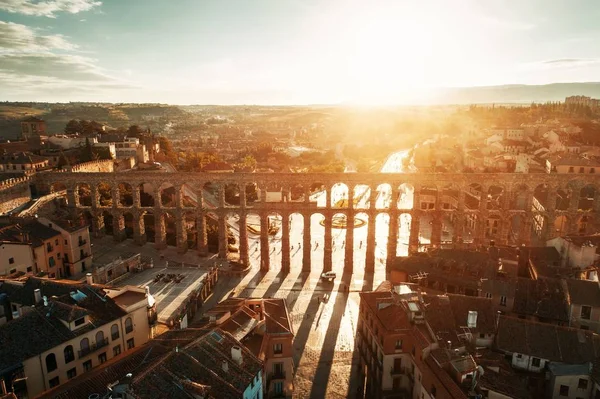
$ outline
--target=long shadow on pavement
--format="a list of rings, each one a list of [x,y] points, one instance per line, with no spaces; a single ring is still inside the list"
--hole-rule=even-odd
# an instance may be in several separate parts
[[[350,285],[352,273],[346,271],[342,276],[342,284],[339,285],[335,301],[331,314],[331,318],[324,338],[320,356],[317,364],[309,398],[324,398],[325,396],[332,365],[335,354],[335,348],[342,319],[344,315],[349,294],[345,292],[345,287]]]
[[[301,272],[298,276],[291,290],[290,290],[286,299],[286,304],[289,312],[291,313],[293,309],[294,305],[297,300],[299,296],[298,292],[302,292],[305,288],[306,281],[309,281],[310,272]],[[294,287],[300,283],[301,288],[297,291]]]
[[[330,284],[327,290],[319,290],[317,285],[313,291],[308,307],[304,312],[304,316],[294,338],[294,362],[296,369],[297,369],[305,349],[314,319],[322,303],[317,298],[321,297],[326,294],[330,294],[333,289],[334,285]]]
[[[286,273],[279,271],[279,273],[274,277],[272,282],[268,288],[265,292],[263,296],[263,298],[271,298],[279,289],[285,280]]]

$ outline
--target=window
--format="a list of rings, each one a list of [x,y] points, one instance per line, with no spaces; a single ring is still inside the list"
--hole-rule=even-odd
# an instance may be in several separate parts
[[[485,334],[484,333],[480,333],[479,336],[480,339],[484,339],[485,338]]]
[[[104,340],[104,336],[103,331],[98,331],[96,335],[96,345],[98,346],[102,345]]]
[[[13,274],[16,273],[17,269],[11,269],[9,272],[9,274]]]
[[[402,348],[402,340],[396,340],[395,345],[395,349],[397,350],[401,350]]]
[[[74,360],[74,351],[72,345],[68,345],[68,346],[64,348],[64,358],[65,364],[66,364]]]
[[[59,240],[57,239],[55,239],[55,245],[58,246],[59,244]]]
[[[435,385],[432,385],[431,392],[430,391],[431,396],[435,397],[435,396],[437,392]]]
[[[486,298],[492,298],[492,294],[490,293],[486,293]]]
[[[500,296],[500,305],[502,306],[506,306],[507,299],[506,296]]]
[[[595,168],[591,167],[593,168],[590,168],[590,173],[593,173],[591,174],[595,173]]]
[[[117,324],[113,324],[111,327],[111,337],[113,341],[119,338],[119,330]]]
[[[283,382],[281,381],[277,381],[275,382],[274,383],[274,393],[277,394],[283,394]]]
[[[85,323],[85,318],[79,318],[74,321],[74,325],[76,326],[80,326]]]
[[[47,372],[51,372],[57,369],[57,365],[56,356],[53,354],[55,353],[51,353],[47,355],[45,360]]]
[[[12,258],[9,258],[9,264],[14,264],[14,257],[10,257]]]
[[[29,273],[32,272],[32,267],[30,266],[31,267],[27,267],[26,271]]]
[[[522,358],[522,354],[517,354],[517,359],[521,359]]]
[[[107,355],[105,351],[104,353],[102,353],[98,356],[98,360],[100,364],[101,364],[107,361]]]
[[[115,345],[117,346],[113,347],[113,356],[117,356],[121,354],[121,349],[120,345]]]
[[[274,344],[273,346],[273,350],[274,354],[282,354],[282,344]]]
[[[535,367],[539,368],[541,363],[541,360],[538,358],[533,357],[532,360],[532,366]]]
[[[580,173],[584,173],[585,170],[584,167],[580,167],[579,172]]]
[[[49,387],[52,388],[58,386],[60,383],[59,377],[58,376],[49,380]]]
[[[567,172],[571,173],[574,173],[574,167],[569,167],[569,171]]]
[[[126,334],[132,332],[133,330],[133,326],[132,319],[129,317],[128,317],[125,322],[125,330]]]
[[[88,352],[89,352],[89,339],[87,338],[83,338],[80,343],[80,347],[82,354],[82,355]]]
[[[565,385],[560,385],[559,395],[562,396],[568,396],[569,394],[569,386]]]
[[[588,320],[590,320],[591,316],[591,306],[582,305],[581,310],[581,319]]]
[[[586,379],[580,378],[578,382],[578,389],[580,389],[587,390],[588,386],[588,380]]]
[[[77,374],[76,368],[73,368],[67,371],[67,378],[70,379],[74,378],[78,375]]]
[[[421,204],[421,208],[422,210],[426,210],[427,208],[427,203],[423,202]]]
[[[127,340],[127,349],[131,349],[135,347],[134,342],[134,340],[135,339],[131,338]]]
[[[91,359],[86,361],[83,364],[84,372],[86,372],[92,369],[92,361]]]

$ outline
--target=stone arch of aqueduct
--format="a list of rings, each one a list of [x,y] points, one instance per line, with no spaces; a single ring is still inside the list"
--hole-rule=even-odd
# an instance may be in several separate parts
[[[75,212],[87,215],[95,231],[103,230],[105,220],[111,220],[113,234],[116,240],[125,239],[125,220],[133,221],[133,239],[140,244],[146,243],[144,214],[154,215],[155,244],[158,248],[167,246],[165,216],[175,225],[176,245],[182,252],[188,248],[189,221],[193,219],[195,247],[201,256],[207,254],[207,216],[217,221],[219,236],[219,257],[227,256],[227,217],[233,214],[240,215],[240,262],[248,264],[246,215],[255,214],[260,218],[261,232],[260,236],[262,268],[269,269],[268,238],[268,216],[274,214],[282,215],[282,270],[289,270],[290,262],[289,235],[289,217],[295,213],[302,215],[304,222],[303,249],[303,269],[310,270],[310,223],[312,214],[321,214],[324,218],[325,235],[324,252],[324,270],[331,270],[332,217],[337,214],[345,215],[350,225],[359,212],[374,221],[378,214],[389,214],[388,260],[396,254],[399,217],[404,214],[410,215],[409,251],[416,251],[419,245],[418,231],[422,219],[427,218],[431,226],[431,246],[441,245],[443,220],[451,219],[454,226],[453,245],[460,247],[466,225],[473,233],[473,242],[479,245],[492,238],[499,244],[507,244],[512,233],[519,244],[530,244],[533,233],[543,240],[564,234],[585,234],[598,227],[600,204],[600,178],[592,174],[528,174],[426,173],[404,174],[382,173],[186,173],[128,172],[94,173],[58,171],[39,174],[34,183],[49,190],[66,189],[68,206]],[[254,202],[246,201],[246,189],[239,189],[239,205],[230,205],[225,200],[226,185],[236,185],[240,188],[255,184],[262,198]],[[339,203],[330,200],[332,188],[341,183],[352,198],[363,192],[366,205],[358,209],[352,200]],[[368,236],[366,244],[366,269],[373,268],[375,261],[375,223],[368,223]],[[346,239],[345,267],[352,271],[353,229],[348,229]],[[326,206],[319,206],[310,200],[312,186],[326,193]],[[264,188],[275,187],[283,193],[279,202],[267,202]],[[99,185],[110,186],[110,201],[100,201]],[[126,205],[121,200],[120,187],[128,187],[133,199]],[[408,186],[414,206],[404,206],[397,200],[405,194]],[[383,206],[375,206],[378,193],[385,189],[389,199]],[[160,196],[166,186],[175,191],[166,205]],[[92,199],[85,205],[80,197],[82,187],[88,187]],[[143,204],[142,195],[152,195],[154,204]],[[511,230],[516,217],[521,221],[517,232]],[[205,188],[209,183],[212,195]]]

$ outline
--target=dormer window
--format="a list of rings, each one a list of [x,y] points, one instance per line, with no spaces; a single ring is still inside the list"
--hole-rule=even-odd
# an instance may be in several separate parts
[[[77,327],[83,325],[85,323],[85,319],[84,317],[82,318],[77,319],[74,321],[74,325]]]

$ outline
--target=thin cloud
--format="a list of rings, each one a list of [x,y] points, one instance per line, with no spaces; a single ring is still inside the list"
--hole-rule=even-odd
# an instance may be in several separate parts
[[[550,60],[542,61],[542,64],[554,66],[571,66],[588,65],[600,63],[600,59],[588,58],[563,58],[561,59],[554,59]]]
[[[58,50],[73,50],[78,49],[76,45],[68,41],[65,36],[59,34],[51,35],[40,35],[33,29],[25,25],[9,22],[0,21],[0,52],[22,52],[35,51]]]
[[[75,14],[93,9],[102,5],[102,1],[92,0],[47,0],[43,1],[27,0],[0,0],[0,9],[12,13],[34,16],[42,16],[51,18],[55,18],[57,13],[66,13]]]

